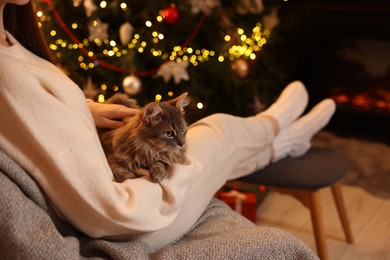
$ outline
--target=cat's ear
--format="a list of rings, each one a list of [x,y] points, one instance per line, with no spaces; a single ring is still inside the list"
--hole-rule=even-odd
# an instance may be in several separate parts
[[[189,98],[187,97],[188,93],[189,92],[186,92],[184,93],[178,97],[168,102],[172,105],[177,107],[176,108],[180,110],[180,111],[184,111],[184,109],[190,102]]]
[[[147,121],[150,122],[154,121],[156,116],[161,113],[162,113],[162,111],[158,104],[154,102],[151,102],[146,106],[144,111],[144,115]]]

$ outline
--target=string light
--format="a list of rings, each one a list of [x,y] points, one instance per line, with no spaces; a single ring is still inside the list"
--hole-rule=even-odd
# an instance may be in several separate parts
[[[263,31],[260,22],[252,30],[252,35],[246,35],[244,29],[240,28],[237,28],[237,33],[239,36],[240,41],[237,45],[232,45],[225,53],[221,53],[216,57],[219,62],[224,62],[227,57],[231,61],[243,57],[254,61],[257,57],[256,53],[260,51],[263,45],[266,43],[267,31]],[[174,46],[171,53],[164,52],[155,48],[150,48],[149,52],[152,56],[161,58],[161,60],[165,60],[168,58],[172,61],[189,60],[192,65],[196,67],[200,63],[209,61],[211,56],[212,57],[216,56],[214,50],[200,49],[195,50],[190,47],[182,48],[179,46]],[[140,53],[144,53],[148,44],[144,41],[140,41],[140,35],[136,33],[128,45],[121,49],[117,47],[107,51],[107,46],[103,46],[102,54],[107,57],[120,57],[128,53],[128,50],[134,50]],[[151,33],[153,37],[152,43],[156,44],[160,41],[164,40],[165,35],[154,30]],[[59,49],[57,45],[64,47],[62,38],[53,42],[50,47],[53,51]],[[37,16],[42,24],[46,20],[46,16],[42,10],[37,11]],[[74,50],[89,45],[89,41],[84,38],[84,46],[68,45],[69,49]],[[112,47],[116,46],[116,42],[112,40],[108,41],[103,43]],[[232,40],[232,36],[227,34],[223,37],[226,42],[230,42]],[[100,1],[100,8],[107,8],[107,2],[105,1]],[[146,27],[151,28],[153,27],[153,23],[149,20],[145,22]],[[127,4],[122,2],[120,6],[124,11],[127,10]],[[93,42],[100,47],[102,44],[99,39],[94,39]],[[159,14],[155,20],[162,23],[163,17]],[[79,27],[77,23],[72,23],[71,28],[75,30]],[[88,51],[88,56],[91,57],[95,55],[94,53]],[[92,25],[96,26],[98,25],[98,21],[94,20]],[[54,37],[57,33],[53,30],[50,34]],[[79,7],[75,3],[78,1],[74,1],[74,6]],[[190,55],[194,53],[197,55]]]
[[[101,1],[100,6],[102,8],[106,8],[107,6],[107,2],[105,1]]]
[[[105,100],[105,96],[103,94],[99,94],[98,97],[98,101],[99,103],[103,103]]]
[[[152,40],[150,44],[143,40],[139,34],[135,33],[128,44],[124,46],[120,46],[113,40],[105,39],[103,40],[95,39],[91,41],[84,39],[80,43],[75,41],[75,37],[70,37],[71,43],[64,39],[58,38],[61,35],[55,30],[51,30],[50,35],[54,38],[49,45],[50,49],[56,52],[55,56],[62,57],[61,50],[65,49],[79,51],[83,48],[83,54],[78,56],[77,60],[81,69],[86,70],[94,69],[100,63],[102,66],[102,62],[95,57],[121,57],[127,54],[131,51],[148,54],[161,59],[162,62],[171,61],[189,61],[193,66],[197,66],[201,63],[214,59],[221,63],[227,60],[233,61],[240,58],[255,60],[258,52],[260,52],[269,34],[268,30],[262,28],[260,23],[256,24],[249,33],[245,33],[244,29],[240,28],[236,30],[237,35],[231,34],[223,35],[223,39],[227,44],[231,43],[235,38],[236,43],[223,52],[209,49],[198,49],[188,46],[197,32],[195,31],[201,27],[205,18],[199,20],[198,24],[194,31],[182,45],[173,46],[171,51],[166,52],[156,47],[159,42],[165,40],[165,35],[157,31],[154,27],[154,22],[160,23],[164,21],[164,17],[160,14],[154,19],[145,21],[145,27],[151,30]],[[52,22],[52,17],[39,9],[36,14],[38,18],[40,27],[45,23]],[[75,21],[69,26],[73,30],[77,30],[80,26]],[[119,5],[123,12],[128,10],[127,4],[123,2]],[[107,1],[101,1],[99,7],[103,9],[108,7]],[[92,43],[102,49],[94,48],[94,52],[87,49]],[[76,8],[80,8],[79,1],[74,0],[72,5]],[[159,93],[154,97],[157,103],[163,98]],[[105,98],[101,93],[98,98],[98,102],[104,102]],[[203,109],[203,105],[200,101],[197,105],[198,109]],[[93,26],[99,26],[99,22],[93,19]],[[93,62],[86,62],[86,57],[92,58]],[[118,92],[119,86],[113,86],[112,89]],[[107,91],[107,85],[103,84],[101,88]],[[173,96],[173,92],[169,91],[168,96]],[[52,10],[56,12],[54,5],[51,5]],[[66,31],[66,24],[61,27]],[[57,14],[56,19],[61,24]],[[150,70],[155,72],[157,70]]]
[[[127,11],[127,4],[124,2],[123,1],[120,5],[120,6],[123,11]]]

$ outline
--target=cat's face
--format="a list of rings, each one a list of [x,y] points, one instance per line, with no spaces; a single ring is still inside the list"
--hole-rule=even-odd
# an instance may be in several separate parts
[[[184,94],[173,101],[163,102],[159,104],[155,103],[151,103],[141,110],[143,120],[142,131],[140,131],[145,140],[147,140],[157,150],[162,151],[170,149],[176,151],[184,150],[185,146],[185,141],[187,130],[187,124],[184,117],[183,107],[188,104],[186,98],[186,94]]]
[[[169,105],[165,105],[161,104],[161,112],[155,115],[145,117],[142,134],[149,142],[153,142],[154,145],[158,145],[162,149],[170,147],[176,150],[182,149],[185,144],[185,138],[187,130],[187,126],[185,121],[181,112],[174,107]]]

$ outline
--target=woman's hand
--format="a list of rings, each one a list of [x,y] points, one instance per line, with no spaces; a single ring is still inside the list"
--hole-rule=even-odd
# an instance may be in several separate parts
[[[112,129],[117,128],[123,125],[122,119],[126,117],[134,116],[138,113],[138,109],[129,108],[122,105],[114,104],[109,104],[99,103],[91,101],[86,102],[88,105],[97,128],[101,128]]]

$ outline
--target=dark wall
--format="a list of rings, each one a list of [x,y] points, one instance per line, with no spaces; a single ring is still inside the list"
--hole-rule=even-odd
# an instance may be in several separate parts
[[[275,32],[280,39],[277,49],[278,56],[277,58],[289,81],[298,79],[303,81],[308,88],[311,99],[310,106],[322,99],[331,96],[335,90],[342,90],[348,93],[370,90],[378,84],[378,80],[367,74],[364,67],[357,62],[351,62],[340,59],[340,51],[347,48],[353,49],[356,42],[366,39],[374,41],[390,43],[390,1],[349,1],[289,0],[280,10],[280,26]],[[339,106],[335,116],[328,128],[342,134],[353,135],[382,140],[390,140],[390,111],[369,111],[351,107]],[[386,79],[381,79],[381,87],[390,92],[390,76]]]

